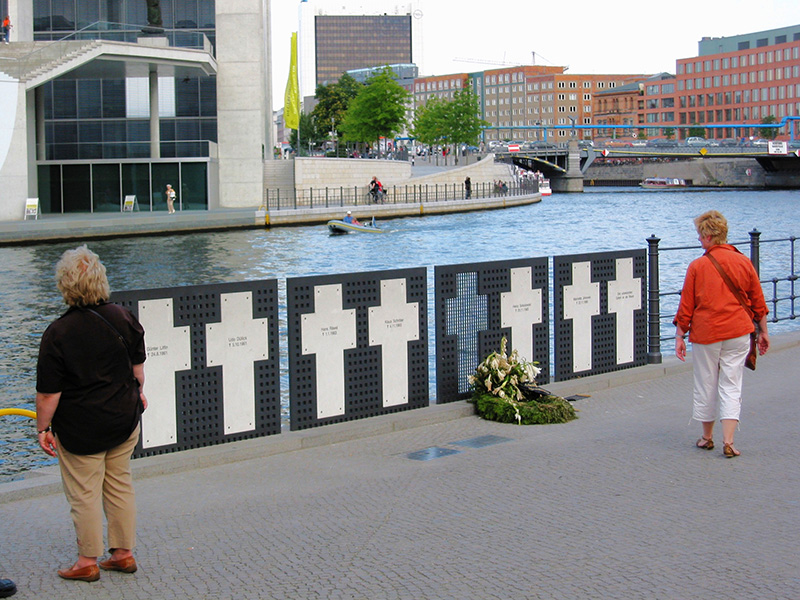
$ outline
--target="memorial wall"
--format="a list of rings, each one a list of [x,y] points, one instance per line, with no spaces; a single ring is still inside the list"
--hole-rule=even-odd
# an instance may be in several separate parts
[[[153,455],[280,433],[283,421],[298,430],[429,406],[431,402],[429,382],[435,380],[437,404],[470,398],[469,377],[483,357],[499,349],[502,337],[526,359],[539,363],[541,384],[645,365],[647,352],[646,250],[623,251],[442,266],[434,267],[436,350],[429,341],[428,269],[420,268],[292,278],[286,280],[285,315],[281,309],[277,280],[119,292],[111,298],[136,314],[146,330],[148,409],[142,417],[142,435],[135,456]],[[288,359],[288,386],[281,379],[281,348]],[[281,406],[281,391],[288,391],[288,406]],[[435,354],[435,366],[431,369],[430,351]]]

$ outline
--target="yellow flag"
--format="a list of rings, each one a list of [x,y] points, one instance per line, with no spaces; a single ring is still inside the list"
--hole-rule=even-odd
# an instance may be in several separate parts
[[[293,32],[291,36],[291,53],[289,75],[285,92],[284,121],[286,127],[297,130],[299,127],[299,121],[300,105],[298,75],[297,46],[297,33]]]

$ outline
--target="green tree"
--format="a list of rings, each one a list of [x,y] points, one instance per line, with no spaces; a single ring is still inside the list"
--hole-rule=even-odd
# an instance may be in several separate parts
[[[457,163],[458,149],[462,144],[473,145],[477,143],[483,126],[489,125],[479,117],[479,105],[477,96],[471,92],[471,88],[467,87],[456,92],[451,100],[447,101],[436,98],[430,100],[416,111],[413,126],[413,134],[422,144],[433,145],[445,143],[453,145]]]
[[[666,139],[670,140],[674,138],[675,133],[675,131],[672,127],[668,127],[663,129],[663,133]]]
[[[405,126],[405,112],[409,94],[394,78],[392,71],[387,66],[383,71],[373,76],[350,103],[341,126],[345,139],[351,141],[373,143],[382,137],[391,138]]]
[[[316,97],[317,103],[312,112],[314,118],[320,131],[338,131],[351,101],[355,98],[364,86],[356,81],[353,77],[345,73],[336,83],[325,85],[319,85],[316,90]]]
[[[431,98],[423,105],[416,109],[411,132],[415,139],[421,143],[430,146],[438,145],[443,142],[447,135],[447,114],[448,107],[444,100],[437,98]]]
[[[476,145],[483,127],[490,124],[479,117],[480,111],[478,98],[468,86],[454,93],[453,98],[447,105],[445,126],[447,131],[447,141],[454,145],[456,164],[458,161],[458,148],[463,144]]]
[[[778,128],[760,128],[761,137],[765,139],[770,140],[774,140],[778,133]],[[760,124],[772,124],[777,122],[777,118],[773,115],[769,115],[761,119]]]
[[[295,150],[299,156],[307,156],[310,147],[314,148],[328,137],[324,134],[320,135],[317,129],[315,120],[313,116],[307,113],[301,112],[299,122],[299,142],[298,139],[298,130],[291,130],[289,141],[290,144]]]
[[[691,127],[689,128],[687,133],[687,137],[705,137],[705,128],[701,127],[697,123],[693,123]]]

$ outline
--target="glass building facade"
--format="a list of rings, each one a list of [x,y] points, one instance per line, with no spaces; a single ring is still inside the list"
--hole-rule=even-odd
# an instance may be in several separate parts
[[[394,16],[386,15],[365,16],[325,15],[316,15],[315,20],[315,37],[316,85],[326,85],[334,83],[347,71],[385,65],[412,63],[412,30],[411,15]]]
[[[217,142],[216,79],[201,75],[188,77],[159,77],[159,99],[160,159],[150,160],[149,85],[147,77],[131,77],[120,79],[79,79],[63,77],[42,85],[42,94],[45,134],[45,160],[39,163],[40,202],[43,212],[98,212],[121,209],[125,195],[136,194],[138,210],[167,210],[163,191],[167,182],[178,190],[178,206],[183,209],[206,209],[208,205],[208,172],[209,142]],[[100,39],[136,43],[148,21],[146,0],[34,0],[34,40],[41,41]],[[215,42],[215,19],[214,0],[160,0],[162,24],[169,46],[202,49],[205,35],[213,46]]]

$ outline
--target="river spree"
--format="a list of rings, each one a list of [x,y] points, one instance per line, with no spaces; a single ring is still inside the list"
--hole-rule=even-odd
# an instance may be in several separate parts
[[[391,232],[380,236],[329,236],[324,225],[119,239],[87,243],[105,263],[113,291],[277,278],[284,301],[283,279],[290,277],[559,255],[647,247],[646,238],[655,233],[664,248],[694,245],[692,249],[661,253],[661,291],[679,289],[688,261],[701,254],[692,218],[709,209],[718,209],[728,218],[731,242],[748,241],[747,232],[755,228],[762,232],[762,241],[800,235],[799,193],[795,191],[752,191],[690,190],[652,192],[629,188],[609,188],[580,194],[555,194],[538,204],[501,210],[389,220],[380,224]],[[0,248],[0,307],[3,316],[0,325],[0,407],[33,408],[38,341],[45,327],[66,309],[54,285],[54,266],[62,252],[77,243],[55,244]],[[18,472],[51,463],[49,458],[37,448],[29,419],[0,417],[0,482]],[[789,243],[762,245],[762,279],[789,275]],[[772,333],[797,327],[797,320],[770,325]],[[286,343],[285,305],[281,317],[281,339]]]

